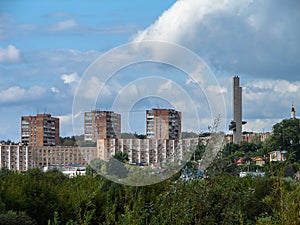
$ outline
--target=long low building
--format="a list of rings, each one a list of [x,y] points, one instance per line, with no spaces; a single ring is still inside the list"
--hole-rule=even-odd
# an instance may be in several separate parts
[[[4,145],[0,143],[0,168],[5,167],[11,170],[26,171],[29,169],[34,167],[32,157],[33,150],[32,146],[22,146],[21,144],[17,145]]]
[[[99,158],[106,161],[114,155],[119,151],[123,152],[128,154],[129,159],[129,163],[142,163],[150,165],[150,164],[164,162],[173,162],[185,160],[187,153],[193,152],[198,144],[199,140],[198,138],[191,138],[189,139],[181,139],[177,140],[163,139],[101,139],[97,140],[97,151],[99,155]]]
[[[84,147],[62,146],[40,146],[42,147],[34,146],[33,149],[32,159],[34,167],[42,168],[49,165],[60,165],[77,164],[85,166],[89,164],[92,159],[99,158],[97,154],[97,147]]]
[[[89,164],[92,159],[99,158],[96,147],[84,147],[62,146],[27,146],[19,144],[20,145],[6,145],[0,144],[0,168],[5,167],[11,170],[24,171],[33,168],[42,168],[46,167],[50,165],[60,165],[77,164],[85,166]]]
[[[11,170],[24,171],[33,168],[43,168],[51,166],[57,166],[75,164],[85,166],[90,164],[91,160],[96,159],[101,159],[106,161],[119,151],[127,153],[129,157],[129,163],[140,163],[147,164],[167,162],[178,162],[186,159],[188,153],[194,150],[198,142],[198,138],[192,138],[190,139],[171,140],[169,139],[99,139],[97,142],[97,147],[84,147],[62,146],[26,146],[21,144],[17,145],[8,145],[0,144],[0,168],[5,167]]]

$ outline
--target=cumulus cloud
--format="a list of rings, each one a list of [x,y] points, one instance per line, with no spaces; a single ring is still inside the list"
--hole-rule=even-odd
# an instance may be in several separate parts
[[[13,45],[8,45],[7,48],[0,48],[0,63],[5,63],[18,62],[20,58],[20,53],[19,49],[18,49]]]
[[[45,93],[45,89],[42,87],[38,86],[34,86],[27,89],[23,88],[19,86],[12,86],[5,90],[0,91],[0,103],[15,103],[21,101],[28,101],[37,99],[42,97]]]
[[[61,79],[63,80],[65,84],[70,84],[76,82],[74,83],[78,83],[80,79],[76,71],[75,73],[69,74],[65,74],[61,75]]]
[[[298,90],[300,90],[300,81],[291,82],[286,80],[262,80],[258,81],[252,81],[247,83],[243,85],[243,113],[245,119],[251,121],[250,125],[246,126],[246,128],[253,127],[257,127],[261,128],[266,127],[270,128],[274,124],[273,122],[278,120],[278,118],[284,119],[289,117],[291,108],[292,102],[295,102],[296,109],[297,111],[297,105],[300,106],[300,94]],[[262,126],[262,120],[264,123],[268,123],[270,124]]]
[[[58,116],[59,120],[60,118],[60,123],[65,124],[70,124],[72,121],[72,114],[68,114],[66,115]]]
[[[92,76],[90,80],[85,83],[81,84],[81,88],[85,90],[82,94],[83,94],[82,97],[84,97],[86,99],[92,100],[96,100],[99,94],[102,98],[103,98],[111,96],[112,92],[114,92],[114,91],[111,87],[111,86],[104,83],[98,77],[94,76]]]
[[[291,0],[284,2],[277,0],[248,0],[244,1],[226,0],[205,0],[201,1],[187,0],[179,0],[172,7],[161,15],[156,22],[133,37],[133,41],[154,40],[173,42],[188,47],[202,57],[216,70],[233,74],[237,73],[266,78],[275,77],[283,79],[287,74],[292,79],[296,80],[300,69],[300,47],[299,43],[300,37],[300,33],[297,22],[300,20],[299,2],[296,0]]]
[[[51,91],[54,93],[59,93],[59,89],[55,87],[51,87]]]
[[[246,125],[242,128],[245,130],[252,132],[263,133],[263,132],[272,131],[272,126],[277,123],[281,121],[284,118],[273,118],[269,119],[268,118],[264,119],[252,119],[248,120]]]

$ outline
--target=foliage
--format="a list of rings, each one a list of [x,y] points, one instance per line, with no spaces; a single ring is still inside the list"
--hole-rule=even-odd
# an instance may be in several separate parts
[[[0,140],[0,143],[6,145],[18,145],[18,143],[10,140],[10,139],[5,140],[7,141],[3,140]]]
[[[287,119],[278,123],[273,126],[273,132],[269,139],[265,142],[265,148],[266,148],[268,152],[278,150],[280,151],[285,150],[290,154],[290,158],[292,161],[296,161],[300,162],[300,119]]]
[[[117,151],[113,157],[123,163],[129,162],[128,161],[129,159],[128,154],[120,151],[118,151],[118,153]]]
[[[18,213],[13,211],[9,211],[3,214],[0,214],[0,225],[36,225],[36,222],[30,217],[25,214],[26,213],[20,212]]]
[[[60,140],[59,145],[62,146],[72,146],[89,147],[94,147],[96,146],[96,142],[89,141],[85,141],[84,139],[84,135],[77,135],[79,136],[64,137],[60,137]]]
[[[162,182],[149,186],[136,187],[126,186],[114,183],[98,175],[90,176],[80,176],[73,178],[66,178],[58,170],[45,173],[38,170],[31,170],[24,174],[4,170],[0,172],[0,224],[23,224],[49,224],[53,225],[70,224],[182,224],[299,224],[300,198],[300,183],[293,180],[279,177],[238,178],[224,173],[212,175],[205,179],[193,180],[185,182],[178,180],[178,175]]]

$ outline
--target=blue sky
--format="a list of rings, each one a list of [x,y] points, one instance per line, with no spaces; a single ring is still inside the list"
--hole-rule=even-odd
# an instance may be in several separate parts
[[[82,51],[89,50],[106,50],[124,43],[128,42],[129,38],[139,30],[147,27],[160,16],[162,12],[170,7],[176,1],[138,1],[140,0],[126,1],[92,0],[88,2],[77,1],[73,0],[69,1],[64,0],[44,1],[24,0],[26,1],[6,1],[2,1],[0,10],[3,20],[10,29],[5,31],[4,37],[7,37],[2,42],[3,46],[15,43],[22,51],[44,50],[48,50],[60,48],[68,48]]]
[[[184,115],[184,130],[205,131],[212,121],[211,105],[222,96],[224,100],[226,114],[222,115],[222,129],[228,125],[232,117],[231,92],[232,76],[239,75],[244,89],[243,109],[244,119],[249,121],[244,130],[260,132],[270,130],[273,124],[288,116],[293,100],[297,113],[300,109],[300,32],[298,21],[300,21],[300,3],[296,0],[281,1],[277,0],[247,0],[243,1],[207,0],[154,1],[134,0],[130,1],[118,0],[111,1],[105,0],[76,1],[48,0],[41,1],[25,0],[1,0],[0,8],[0,139],[10,139],[18,141],[20,136],[20,116],[46,112],[61,118],[61,136],[73,135],[72,110],[74,96],[87,69],[96,59],[112,49],[129,42],[150,41],[162,41],[182,46],[197,54],[203,60],[205,69],[201,68],[197,71],[198,81],[192,81],[188,74],[164,63],[143,63],[126,67],[114,74],[108,82],[101,80],[101,74],[105,68],[100,68],[97,75],[91,76],[89,85],[84,94],[95,93],[104,86],[103,94],[95,107],[108,109],[116,99],[122,107],[135,99],[135,104],[127,107],[124,111],[136,110],[138,106],[141,111],[149,107],[167,107],[171,105],[182,110]],[[124,120],[123,131],[144,133],[144,112],[128,115],[129,121]],[[176,56],[173,50],[169,52],[153,48],[150,53],[155,57],[177,58],[183,62],[184,57]],[[195,123],[190,113],[193,107],[197,109],[199,123]],[[148,96],[143,96],[143,92],[148,93],[157,92],[151,101]],[[113,55],[113,59],[123,56],[132,57],[123,53]],[[193,106],[187,104],[186,95],[193,102]],[[218,82],[213,84],[209,80],[212,75]],[[199,91],[195,83],[202,85],[203,89]]]

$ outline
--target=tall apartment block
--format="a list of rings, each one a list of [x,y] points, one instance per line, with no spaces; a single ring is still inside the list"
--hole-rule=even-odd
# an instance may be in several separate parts
[[[52,117],[50,114],[38,114],[35,116],[25,116],[21,117],[21,140],[22,144],[26,145],[35,146],[53,146],[58,145],[59,141],[59,118]]]
[[[244,121],[242,121],[242,87],[240,87],[240,80],[238,76],[237,76],[233,77],[233,120],[230,125],[228,129],[233,130],[233,142],[239,145],[242,140],[242,125],[247,123]]]
[[[94,111],[84,113],[84,137],[86,141],[91,141],[95,142],[99,139],[120,138],[121,138],[121,115],[113,112],[111,111],[106,111],[92,110]]]
[[[146,135],[148,139],[181,139],[181,112],[171,109],[153,109],[151,110],[146,110]]]

